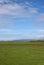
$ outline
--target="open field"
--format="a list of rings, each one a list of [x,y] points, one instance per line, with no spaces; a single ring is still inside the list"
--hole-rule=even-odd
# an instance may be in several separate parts
[[[44,42],[0,42],[0,65],[44,65]]]

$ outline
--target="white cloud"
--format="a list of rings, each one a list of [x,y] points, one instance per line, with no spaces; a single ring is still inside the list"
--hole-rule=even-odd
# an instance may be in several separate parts
[[[13,15],[15,17],[31,17],[33,13],[34,14],[39,12],[36,10],[38,9],[34,8],[29,7],[31,8],[27,7],[29,8],[28,11],[22,6],[16,3],[16,4],[11,5],[13,4],[8,4],[0,6],[0,14],[1,14]],[[26,4],[29,4],[27,1]]]
[[[17,4],[12,5],[10,4],[6,5],[0,6],[0,14],[4,14],[17,16],[20,17],[30,17],[30,15],[25,11],[23,7]]]
[[[13,25],[10,19],[6,17],[2,16],[0,16],[0,29],[2,27],[6,27],[4,26],[9,27],[11,26],[12,28]]]
[[[16,33],[18,34],[14,33],[14,35],[12,31],[14,30],[8,29],[0,29],[1,32],[6,32],[8,34],[0,34],[0,38],[1,36],[0,40],[12,40],[25,39],[30,39],[39,40],[44,39],[44,34],[31,35],[27,34],[20,34]],[[12,34],[10,33],[8,32],[12,32]]]
[[[0,26],[8,25],[12,22],[6,21],[1,21],[0,24]]]
[[[35,14],[37,14],[38,13],[37,8],[29,8],[30,13]]]
[[[0,4],[2,2],[4,2],[4,0],[0,0]]]
[[[39,32],[44,32],[44,30],[39,30]]]
[[[3,29],[5,28],[1,29],[0,30],[1,34],[3,32],[7,33],[6,32],[8,33],[13,31],[10,29]]]
[[[39,30],[38,29],[37,34],[41,36],[42,35],[44,35],[44,30]]]
[[[0,3],[9,2],[9,0],[0,0]]]
[[[43,34],[39,35],[36,36],[40,38],[41,36],[41,38],[44,37],[44,35]]]
[[[44,13],[40,13],[35,20],[38,22],[44,22]]]

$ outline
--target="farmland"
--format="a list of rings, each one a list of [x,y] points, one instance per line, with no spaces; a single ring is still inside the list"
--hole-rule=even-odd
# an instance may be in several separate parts
[[[39,42],[38,40],[38,42],[36,41],[34,42],[0,42],[0,65],[44,65],[44,41]]]

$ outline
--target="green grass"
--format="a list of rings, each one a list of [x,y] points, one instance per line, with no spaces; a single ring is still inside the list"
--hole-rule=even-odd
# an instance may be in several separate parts
[[[44,42],[0,42],[0,65],[44,65],[44,45],[43,47]],[[30,44],[31,44],[31,45],[30,46]],[[34,44],[34,45],[33,46],[33,44]]]

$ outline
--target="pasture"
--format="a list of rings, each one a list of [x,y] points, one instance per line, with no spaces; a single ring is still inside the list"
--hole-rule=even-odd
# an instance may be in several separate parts
[[[40,41],[42,42],[38,42],[37,41],[33,42],[0,42],[0,65],[44,65],[44,42]]]

